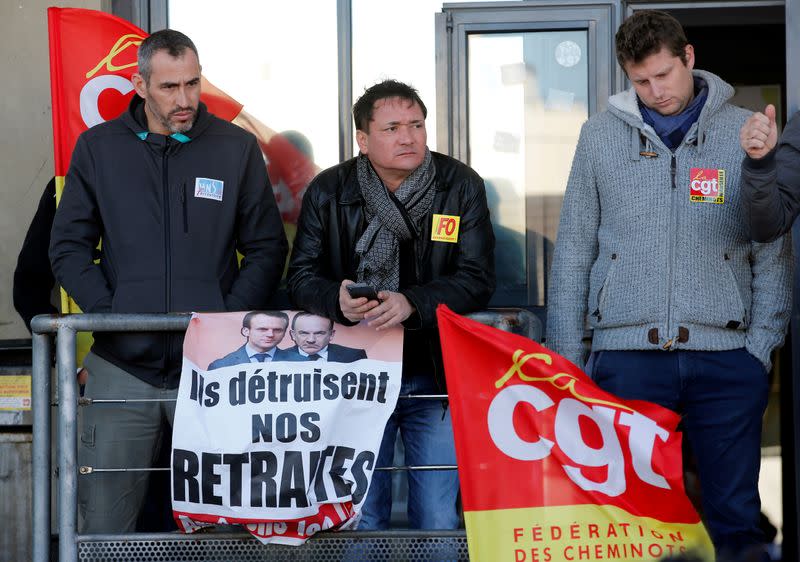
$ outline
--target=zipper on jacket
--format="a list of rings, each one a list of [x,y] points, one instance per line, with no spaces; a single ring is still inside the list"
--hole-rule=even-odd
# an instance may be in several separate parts
[[[675,241],[677,234],[677,209],[676,198],[678,193],[677,186],[677,162],[676,155],[673,151],[671,155],[670,168],[671,181],[670,222],[668,257],[667,269],[666,304],[666,332],[665,336],[669,339],[671,332],[671,295],[673,284],[673,273],[674,269],[673,264],[675,257]],[[675,342],[670,338],[662,348],[670,351]]]
[[[184,182],[180,190],[180,199],[182,207],[183,223],[183,231],[185,234],[188,233],[188,218],[187,197],[186,192],[188,188],[188,182]]]
[[[171,279],[171,262],[170,258],[171,236],[169,193],[168,154],[171,139],[167,138],[162,155],[162,188],[164,227],[165,276],[166,280],[165,285],[165,309],[168,313],[170,309]]]
[[[170,209],[169,200],[168,154],[170,147],[171,139],[168,136],[165,140],[165,145],[162,154],[162,194],[163,200],[164,234],[165,270],[165,312],[169,312],[171,308],[170,296],[171,292],[171,261],[170,257],[171,239]],[[170,348],[172,339],[169,332],[164,333],[165,341],[165,355],[164,359],[166,364],[171,356],[171,350]],[[166,369],[162,377],[162,386],[166,387]]]
[[[673,190],[677,190],[676,175],[676,157],[674,153],[671,156],[671,167],[670,171],[671,175],[671,185]]]

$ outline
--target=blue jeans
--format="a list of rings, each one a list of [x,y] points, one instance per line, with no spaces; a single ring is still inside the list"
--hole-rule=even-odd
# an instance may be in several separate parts
[[[593,353],[586,370],[599,387],[622,398],[650,401],[682,414],[682,424],[695,458],[700,482],[704,520],[719,555],[736,555],[762,548],[764,539],[759,526],[760,504],[758,485],[762,418],[767,404],[769,382],[764,366],[744,349],[725,351],[602,351]]]
[[[456,460],[452,428],[449,409],[440,400],[406,399],[401,398],[386,425],[376,465],[378,467],[392,467],[396,436],[399,429],[404,444],[406,465],[412,466],[431,465],[456,465]],[[459,486],[457,470],[438,470],[434,471],[408,471],[408,516],[411,528],[420,529],[456,529],[459,521],[456,505]],[[358,530],[383,530],[389,527],[391,512],[391,471],[374,471],[367,497],[362,508],[362,517]],[[419,375],[405,378],[401,384],[400,395],[415,394],[439,394],[432,377]]]

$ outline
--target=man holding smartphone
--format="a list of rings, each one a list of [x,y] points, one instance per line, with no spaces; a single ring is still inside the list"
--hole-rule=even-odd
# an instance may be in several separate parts
[[[446,391],[435,314],[436,305],[442,303],[461,314],[485,308],[494,290],[494,238],[482,179],[469,167],[449,157],[428,150],[425,125],[426,109],[415,88],[390,79],[367,89],[353,107],[359,156],[320,173],[310,184],[304,198],[288,273],[289,294],[294,305],[348,326],[363,321],[378,331],[402,324],[406,329],[403,359],[403,380],[400,394],[437,394]],[[391,466],[397,430],[403,435],[407,465],[454,465],[456,461],[447,401],[401,399],[387,425],[376,466]],[[456,471],[413,471],[409,473],[409,521],[414,529],[453,529],[459,524],[456,502],[458,483]],[[391,511],[391,475],[375,471],[359,529],[387,529]],[[363,296],[347,287],[359,282],[375,289],[375,295]]]

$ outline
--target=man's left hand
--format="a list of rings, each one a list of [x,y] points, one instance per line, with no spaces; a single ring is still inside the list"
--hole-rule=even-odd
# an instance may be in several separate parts
[[[380,291],[378,296],[382,303],[373,309],[367,312],[364,316],[367,321],[368,325],[378,330],[388,329],[399,324],[408,318],[414,313],[416,309],[403,294],[390,291]]]

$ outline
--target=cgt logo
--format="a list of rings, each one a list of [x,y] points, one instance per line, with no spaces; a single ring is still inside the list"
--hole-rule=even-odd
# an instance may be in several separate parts
[[[458,241],[458,234],[460,222],[460,216],[434,214],[432,218],[432,228],[431,241],[437,241],[455,243]]]
[[[561,390],[569,390],[574,398],[564,398],[555,403],[545,392],[533,385],[515,384],[502,389],[491,402],[487,417],[488,427],[491,438],[500,451],[512,458],[523,461],[539,461],[549,456],[556,445],[570,462],[560,464],[570,480],[583,490],[600,492],[614,498],[627,490],[626,471],[626,457],[631,461],[634,474],[642,481],[658,488],[670,489],[667,479],[653,471],[652,462],[656,439],[667,441],[670,433],[648,417],[624,405],[580,395],[575,389],[576,377],[565,373],[544,377],[531,377],[522,372],[522,365],[532,358],[550,365],[553,359],[543,352],[524,355],[521,349],[513,354],[513,365],[494,385],[500,389],[514,375],[527,382],[546,382]],[[555,407],[555,419],[552,430],[535,425],[540,434],[537,439],[532,441],[520,435],[513,421],[515,409],[525,403],[539,413]],[[605,480],[597,481],[587,478],[582,470],[607,468]],[[622,441],[618,426],[629,428],[627,442]]]
[[[690,201],[695,202],[707,202],[720,204],[724,202],[725,180],[725,169],[712,169],[690,168]]]
[[[136,34],[126,34],[119,38],[106,56],[91,70],[86,73],[87,82],[80,91],[80,112],[85,125],[89,128],[105,121],[101,113],[100,104],[100,98],[105,90],[116,90],[121,96],[127,96],[133,89],[133,85],[129,79],[119,74],[106,74],[95,76],[103,67],[110,72],[117,72],[136,67],[136,52],[144,37]],[[119,58],[127,59],[120,62]],[[118,109],[124,109],[123,105]]]

